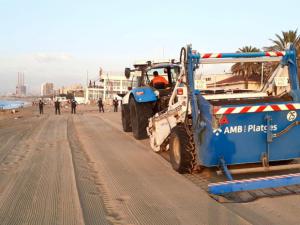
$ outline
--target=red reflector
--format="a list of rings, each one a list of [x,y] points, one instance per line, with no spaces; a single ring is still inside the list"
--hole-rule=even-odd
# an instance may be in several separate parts
[[[229,122],[226,116],[222,116],[219,121],[220,125],[226,124],[230,123]]]
[[[178,88],[177,91],[177,95],[183,95],[183,89],[182,88]]]

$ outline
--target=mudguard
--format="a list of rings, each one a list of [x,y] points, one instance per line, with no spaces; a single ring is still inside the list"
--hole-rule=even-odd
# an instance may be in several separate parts
[[[147,102],[152,102],[157,101],[157,96],[152,88],[148,87],[140,87],[133,89],[131,92],[132,96],[134,97],[135,101],[140,103]]]

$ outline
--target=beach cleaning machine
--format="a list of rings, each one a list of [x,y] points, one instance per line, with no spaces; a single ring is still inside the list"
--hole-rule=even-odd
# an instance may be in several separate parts
[[[237,180],[233,179],[232,174],[273,171],[300,168],[300,164],[274,164],[273,162],[282,162],[300,158],[300,96],[296,54],[295,47],[291,44],[287,50],[278,52],[268,52],[200,54],[192,49],[191,45],[182,48],[180,55],[181,70],[170,99],[168,108],[165,112],[158,113],[149,120],[148,132],[152,148],[157,152],[162,145],[166,147],[166,141],[170,155],[170,160],[174,169],[180,173],[191,172],[196,166],[209,167],[219,167],[218,173],[226,174],[228,181],[209,184],[208,189],[210,193],[218,195],[234,192],[268,188],[272,188],[300,184],[300,173]],[[202,64],[238,63],[242,64],[253,63],[273,63],[279,63],[278,67],[264,84],[259,91],[236,89],[226,91],[219,89],[203,89],[195,87],[195,71]],[[278,95],[278,90],[283,88],[285,89]],[[242,165],[241,167],[232,165]]]

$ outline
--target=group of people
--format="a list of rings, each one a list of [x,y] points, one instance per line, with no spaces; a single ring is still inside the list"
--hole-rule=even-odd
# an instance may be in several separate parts
[[[61,113],[61,102],[57,99],[54,103],[55,112],[56,116],[57,114],[60,115]],[[71,105],[71,112],[72,114],[76,114],[76,108],[78,103],[77,102],[75,99],[72,99],[70,103]],[[45,103],[41,100],[40,99],[38,104],[39,108],[39,112],[40,114],[44,114],[44,107]]]
[[[98,107],[99,109],[99,113],[102,112],[104,113],[104,106],[102,98],[99,98],[97,102]],[[118,112],[118,107],[119,103],[116,97],[113,101],[114,112]]]
[[[61,102],[57,99],[54,103],[55,112],[56,116],[57,114],[60,115],[61,113]],[[76,108],[78,103],[77,102],[75,99],[72,99],[70,103],[71,107],[71,112],[72,114],[76,114]],[[103,98],[99,98],[98,102],[97,100],[98,109],[99,107],[99,112],[103,112],[104,114],[104,105],[102,99]],[[40,114],[44,114],[44,107],[45,103],[41,100],[40,99],[38,104],[39,108],[39,112]],[[114,111],[114,112],[118,112],[118,107],[119,103],[116,97],[113,101]]]

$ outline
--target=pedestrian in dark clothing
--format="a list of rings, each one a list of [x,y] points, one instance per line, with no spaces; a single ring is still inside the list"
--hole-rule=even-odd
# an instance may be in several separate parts
[[[117,98],[116,98],[113,100],[114,112],[118,112],[118,106],[119,104]]]
[[[54,104],[55,106],[55,114],[59,114],[60,116],[60,102],[57,100],[59,99],[57,99]]]
[[[101,112],[101,110],[104,114],[104,109],[103,102],[101,98],[100,97],[97,103],[99,108],[99,112]]]
[[[45,113],[43,112],[44,102],[41,100],[40,99],[38,104],[39,106],[39,113],[41,114]]]
[[[74,98],[71,102],[71,112],[72,114],[76,114],[76,109],[77,103],[75,99]]]

